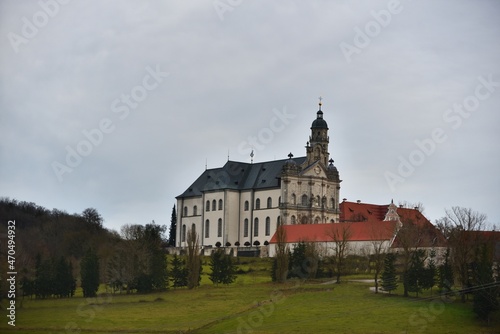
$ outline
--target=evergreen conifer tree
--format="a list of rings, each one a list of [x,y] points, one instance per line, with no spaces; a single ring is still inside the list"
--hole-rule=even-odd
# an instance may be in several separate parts
[[[493,278],[491,265],[492,261],[491,256],[488,256],[487,246],[484,244],[480,246],[480,252],[481,252],[478,263],[474,264],[474,295],[473,310],[480,319],[489,323],[490,321],[490,313],[499,309],[499,303],[498,299],[499,291],[499,287]]]
[[[177,216],[175,203],[172,209],[169,232],[168,245],[172,247],[176,246],[175,245],[176,230]]]
[[[91,248],[89,248],[82,259],[80,264],[81,268],[81,284],[83,291],[83,297],[95,297],[99,286],[99,261],[98,257]]]
[[[453,285],[453,279],[454,281],[453,273],[453,269],[450,260],[450,248],[447,248],[445,255],[443,264],[438,267],[438,285],[439,293],[445,294],[450,292]]]
[[[425,253],[423,249],[418,249],[412,253],[410,264],[409,268],[406,275],[407,288],[409,292],[415,292],[417,297],[422,290],[424,286],[425,276],[424,263],[425,257]]]
[[[390,293],[398,287],[395,265],[396,257],[395,253],[389,253],[385,255],[384,264],[384,270],[381,276],[382,281],[381,286],[384,290]]]
[[[236,277],[235,272],[235,267],[230,256],[225,254],[223,250],[219,249],[211,254],[210,266],[211,272],[209,275],[210,280],[217,285],[220,283],[225,284],[233,283]]]
[[[171,261],[170,281],[172,282],[172,286],[175,288],[180,287],[187,286],[187,279],[188,273],[187,269],[185,265],[185,261],[180,257],[176,254],[175,254]]]

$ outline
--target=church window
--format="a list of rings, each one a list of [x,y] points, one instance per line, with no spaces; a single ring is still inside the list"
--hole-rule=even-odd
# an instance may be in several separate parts
[[[320,206],[321,202],[320,196],[318,196],[320,195],[316,196],[316,205],[319,206]]]
[[[205,207],[207,212],[210,211],[210,201],[207,200],[206,203]]]
[[[193,215],[196,216],[197,214],[197,208],[196,204],[193,208]]]
[[[188,210],[187,206],[184,207],[184,211],[183,215],[186,216],[188,215]]]
[[[296,205],[296,196],[294,192],[291,197],[291,199],[292,205]]]
[[[254,237],[257,237],[259,232],[259,219],[257,218],[255,218],[254,223]]]
[[[260,209],[260,200],[258,197],[256,200],[255,207],[257,210]]]
[[[216,207],[217,203],[215,199],[212,201],[212,211],[216,211]]]
[[[210,221],[207,219],[205,222],[205,238],[209,238],[210,232],[209,234],[210,228]]]
[[[268,197],[267,202],[267,208],[269,208],[267,209],[272,208],[272,198],[270,197]]]
[[[270,217],[268,217],[266,218],[265,229],[265,235],[268,236],[270,235]]]
[[[217,237],[222,237],[222,219],[219,219],[218,222]]]
[[[223,210],[223,202],[221,198],[218,203],[218,210]]]
[[[306,194],[305,194],[302,196],[301,203],[303,206],[307,206],[308,204],[308,198]]]
[[[244,210],[247,211],[249,210],[249,201],[245,201],[244,206]]]
[[[279,215],[277,218],[277,226],[280,226],[281,224],[281,218]]]
[[[245,219],[244,222],[244,235],[242,236],[247,237],[248,237],[249,226],[249,222],[248,219]]]
[[[331,201],[331,205],[330,205],[332,209],[335,209],[336,208],[335,201],[335,200],[332,196]]]
[[[196,232],[196,226],[193,222],[191,229],[195,234]]]
[[[182,226],[182,230],[181,241],[184,242],[186,241],[186,226],[184,223]]]
[[[322,199],[322,207],[325,208],[327,207],[327,199],[325,195]]]
[[[294,225],[296,224],[296,218],[293,214],[291,217],[291,224]]]

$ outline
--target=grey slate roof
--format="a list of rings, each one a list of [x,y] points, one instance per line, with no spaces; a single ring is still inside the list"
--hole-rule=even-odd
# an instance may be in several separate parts
[[[205,170],[197,180],[185,191],[176,198],[181,198],[201,196],[203,192],[228,189],[239,190],[274,188],[279,187],[279,180],[283,165],[290,159],[285,159],[251,164],[247,163],[232,161],[228,161],[222,168],[209,169]],[[291,159],[297,164],[300,165],[306,160],[305,156]]]

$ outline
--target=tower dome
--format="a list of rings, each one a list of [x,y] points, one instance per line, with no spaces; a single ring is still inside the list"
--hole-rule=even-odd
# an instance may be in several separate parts
[[[311,129],[327,129],[328,131],[328,126],[326,121],[323,118],[323,113],[321,109],[322,105],[321,99],[320,97],[319,108],[319,109],[317,113],[317,117],[313,122],[311,126]]]

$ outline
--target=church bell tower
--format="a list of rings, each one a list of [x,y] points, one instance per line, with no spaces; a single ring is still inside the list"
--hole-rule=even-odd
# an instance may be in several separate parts
[[[311,128],[311,134],[308,141],[306,146],[307,158],[307,164],[309,165],[319,160],[325,167],[328,166],[329,157],[328,146],[329,142],[328,131],[329,129],[327,123],[323,118],[323,113],[321,109],[322,105],[321,98],[320,96],[319,109],[317,113],[317,118],[313,122]]]

